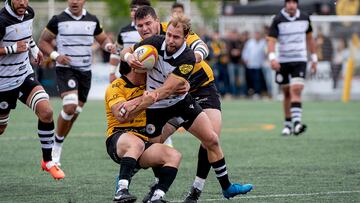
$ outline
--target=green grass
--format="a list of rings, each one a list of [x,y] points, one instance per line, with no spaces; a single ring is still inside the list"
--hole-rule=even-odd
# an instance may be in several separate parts
[[[235,182],[248,182],[255,185],[255,189],[249,194],[230,200],[232,202],[360,202],[360,102],[345,104],[338,102],[305,102],[303,119],[309,127],[305,135],[299,136],[283,137],[279,135],[283,120],[280,102],[224,101],[223,106],[223,131],[221,137],[221,143],[224,151],[231,180]],[[112,202],[115,178],[118,172],[118,167],[107,155],[104,144],[106,123],[103,103],[99,101],[91,101],[86,105],[84,110],[65,143],[62,159],[62,167],[67,177],[61,181],[53,181],[48,174],[41,172],[39,162],[41,157],[40,146],[37,136],[37,120],[34,114],[19,102],[17,109],[11,113],[10,123],[5,134],[0,136],[0,202]],[[173,137],[175,147],[184,155],[177,178],[165,198],[175,202],[182,201],[194,178],[199,141],[187,133],[179,133]],[[132,183],[131,190],[140,200],[148,190],[147,185],[153,180],[151,170],[138,172]],[[223,202],[218,183],[211,171],[201,198],[204,202]],[[56,118],[61,106],[60,100],[52,100]]]

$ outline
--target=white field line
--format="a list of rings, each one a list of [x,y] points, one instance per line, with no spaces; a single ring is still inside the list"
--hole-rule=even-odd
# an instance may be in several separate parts
[[[314,196],[334,195],[339,194],[349,194],[360,193],[360,190],[357,190],[353,191],[336,191],[326,192],[306,193],[298,193],[282,194],[262,195],[247,195],[235,197],[230,200],[243,199],[255,199],[274,198],[282,198],[295,197]],[[214,202],[223,201],[227,200],[225,198],[203,199],[200,198],[199,202]],[[173,200],[175,201],[170,201],[173,202],[183,202],[183,200]]]

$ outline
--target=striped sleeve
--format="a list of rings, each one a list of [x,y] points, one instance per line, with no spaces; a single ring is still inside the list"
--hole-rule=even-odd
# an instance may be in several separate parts
[[[190,33],[187,39],[187,43],[190,48],[196,53],[200,54],[202,58],[203,59],[207,58],[209,54],[209,50],[207,46],[201,39],[198,35],[192,32],[193,33]]]

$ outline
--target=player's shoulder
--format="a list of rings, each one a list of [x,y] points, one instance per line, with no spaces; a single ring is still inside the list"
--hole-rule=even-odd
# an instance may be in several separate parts
[[[87,21],[93,21],[97,22],[98,20],[97,16],[86,10],[86,14],[84,18],[82,18],[82,20]]]
[[[35,17],[35,13],[32,7],[28,6],[27,9],[27,13],[25,14],[25,18],[31,19]]]
[[[300,13],[299,20],[305,20],[309,19],[310,16],[307,12],[300,10]]]
[[[175,62],[177,65],[186,64],[190,64],[195,63],[196,60],[195,55],[192,49],[187,46],[180,55],[176,58]]]
[[[126,82],[123,76],[119,78],[118,78],[111,83],[108,88],[111,89],[120,89],[124,88],[125,85],[126,87],[127,81]]]
[[[128,24],[128,25],[121,27],[119,34],[120,33],[124,33],[134,31],[136,31],[136,29],[134,25],[133,27],[131,23]]]
[[[275,15],[273,19],[273,21],[279,23],[280,22],[287,21],[285,16],[283,15],[281,11]]]

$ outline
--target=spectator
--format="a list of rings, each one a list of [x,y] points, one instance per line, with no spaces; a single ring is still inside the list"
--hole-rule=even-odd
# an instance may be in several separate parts
[[[266,61],[266,41],[262,36],[260,32],[255,32],[254,38],[252,38],[246,42],[243,50],[242,55],[243,60],[246,65],[246,78],[248,86],[248,91],[250,96],[259,97],[261,93],[262,88],[263,78],[262,68],[263,68]]]
[[[333,89],[336,89],[338,86],[338,82],[341,71],[345,68],[343,68],[346,64],[349,54],[347,43],[345,39],[342,38],[338,40],[338,41],[332,66],[330,67],[332,68],[331,71],[333,82]]]

